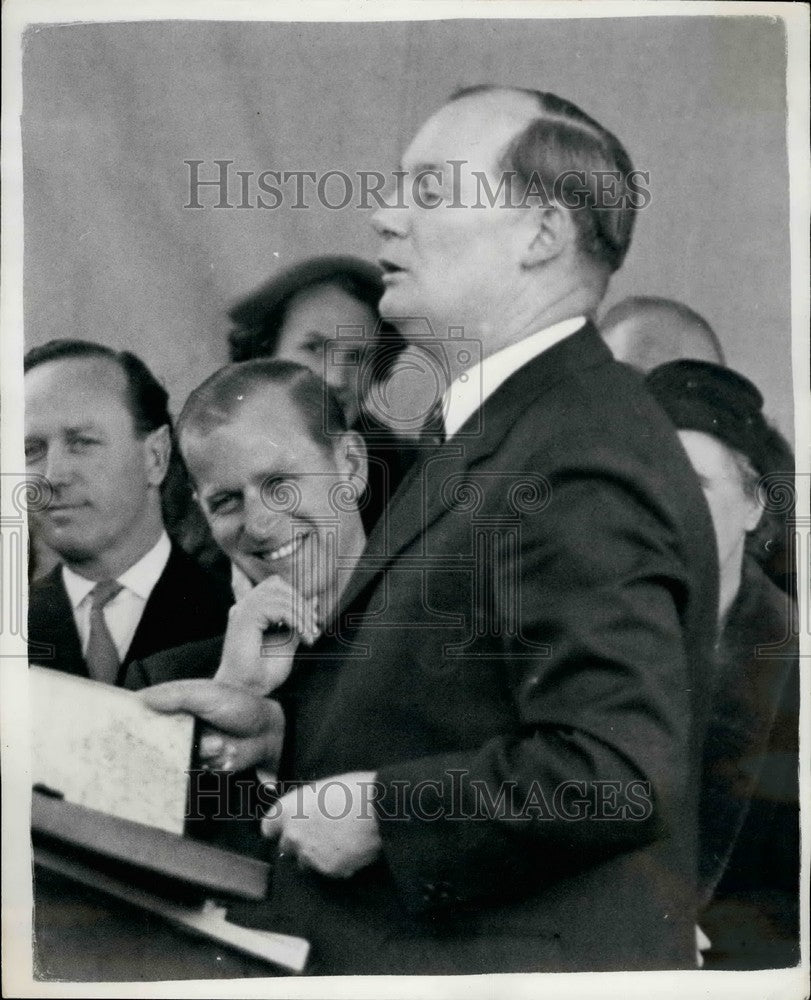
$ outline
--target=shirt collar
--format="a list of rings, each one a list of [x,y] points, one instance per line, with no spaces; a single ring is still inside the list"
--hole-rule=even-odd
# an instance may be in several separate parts
[[[146,602],[164,570],[171,553],[171,543],[166,532],[163,532],[155,546],[131,567],[117,577],[117,581]],[[93,589],[97,582],[83,577],[63,564],[62,573],[64,584],[73,609],[76,609]]]
[[[446,438],[452,437],[468,419],[507,378],[533,358],[583,327],[587,317],[577,316],[552,325],[498,351],[469,368],[454,380],[443,395],[443,409]]]

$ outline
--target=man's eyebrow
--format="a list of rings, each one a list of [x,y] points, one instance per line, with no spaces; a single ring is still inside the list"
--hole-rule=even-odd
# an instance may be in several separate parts
[[[441,174],[446,164],[442,164],[427,162],[419,162],[410,167],[406,168],[401,160],[398,170],[399,173],[420,173],[424,172],[435,171]]]
[[[91,432],[94,433],[102,433],[102,428],[91,421],[86,422],[86,423],[64,428],[64,433],[68,435],[73,435]]]
[[[205,500],[210,501],[219,497],[231,495],[240,492],[238,487],[216,486],[209,489],[204,489],[199,491],[199,495]]]

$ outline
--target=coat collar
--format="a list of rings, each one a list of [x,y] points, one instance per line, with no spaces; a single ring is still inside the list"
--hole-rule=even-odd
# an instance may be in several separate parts
[[[421,451],[371,534],[364,552],[342,596],[336,616],[348,613],[371,583],[382,574],[399,554],[448,510],[447,501],[440,495],[427,495],[425,471],[435,462],[445,478],[461,475],[484,461],[495,452],[530,405],[562,379],[593,367],[612,362],[612,356],[593,324],[587,322],[583,328],[529,361],[505,381],[485,402],[480,411],[471,415],[453,438],[441,445]]]

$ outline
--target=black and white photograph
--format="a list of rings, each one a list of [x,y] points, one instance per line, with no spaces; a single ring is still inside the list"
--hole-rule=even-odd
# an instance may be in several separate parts
[[[114,4],[10,0],[3,7],[2,447],[0,569],[3,803],[3,995],[15,996],[721,997],[808,997],[809,583],[809,8],[798,3],[510,2]]]

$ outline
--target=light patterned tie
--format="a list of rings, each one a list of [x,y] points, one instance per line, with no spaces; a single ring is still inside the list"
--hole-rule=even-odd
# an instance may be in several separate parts
[[[90,677],[104,683],[115,684],[120,666],[119,656],[104,617],[104,607],[124,588],[115,580],[98,582],[91,592],[90,631],[86,654],[86,661]]]

